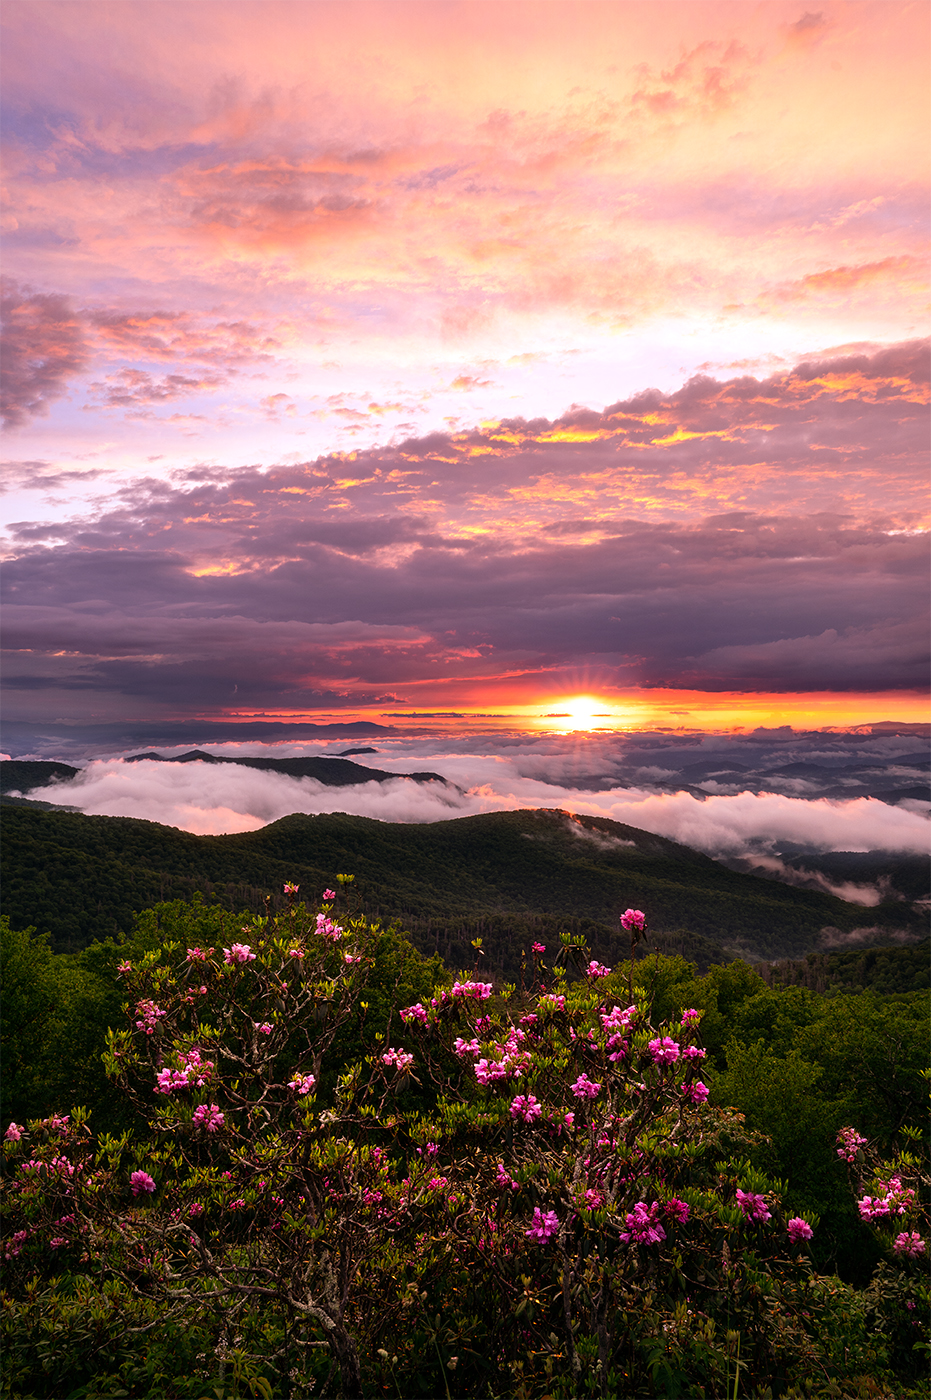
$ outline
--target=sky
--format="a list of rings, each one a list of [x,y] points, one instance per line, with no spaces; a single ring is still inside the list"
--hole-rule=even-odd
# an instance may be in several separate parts
[[[95,733],[106,752],[131,725],[143,744],[221,724],[234,742],[249,726],[369,723],[411,734],[423,715],[455,715],[493,731],[805,729],[927,719],[929,6],[918,0],[609,0],[6,0],[3,17],[4,245],[4,664],[6,752],[49,755],[70,726]]]

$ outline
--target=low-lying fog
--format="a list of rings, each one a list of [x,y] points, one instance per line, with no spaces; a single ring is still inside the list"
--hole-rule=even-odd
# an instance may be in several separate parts
[[[349,751],[354,763],[400,776],[338,787],[232,764],[124,761],[130,754],[88,761],[76,778],[30,791],[28,797],[74,807],[88,814],[145,818],[205,835],[253,830],[293,812],[316,814],[337,811],[395,822],[428,822],[505,809],[551,807],[607,817],[665,836],[729,862],[741,857],[778,878],[812,884],[864,905],[877,904],[886,892],[882,881],[845,880],[786,867],[784,857],[835,851],[925,854],[929,842],[928,759],[920,740],[907,737],[792,733],[779,730],[739,736],[577,735],[496,735],[431,738],[378,738],[362,743],[370,752]],[[346,755],[346,741],[322,743],[207,743],[197,747],[224,758]],[[415,782],[400,775],[426,769],[440,773],[446,782]],[[157,749],[167,759],[191,749],[186,745]]]

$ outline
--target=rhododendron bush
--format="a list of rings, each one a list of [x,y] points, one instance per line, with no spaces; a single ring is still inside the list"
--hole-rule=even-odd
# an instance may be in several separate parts
[[[658,1025],[650,1020],[649,966],[611,971],[568,934],[550,965],[541,944],[530,950],[529,986],[499,987],[465,974],[443,981],[419,1001],[395,1006],[383,1028],[366,1030],[379,929],[340,913],[333,890],[320,910],[309,911],[287,885],[288,913],[239,925],[215,948],[170,943],[119,965],[127,1001],[127,1028],[111,1032],[107,1060],[115,1089],[137,1108],[137,1127],[119,1136],[96,1135],[82,1110],[6,1130],[5,1324],[13,1344],[6,1393],[68,1394],[76,1362],[133,1381],[130,1393],[201,1396],[212,1383],[268,1395],[711,1396],[803,1393],[860,1394],[858,1377],[881,1378],[889,1360],[883,1332],[838,1283],[814,1275],[807,1250],[819,1222],[782,1210],[783,1187],[749,1164],[754,1140],[739,1114],[708,1102],[700,1013],[692,1008]],[[837,1154],[863,1190],[862,1217],[887,1231],[890,1287],[907,1315],[928,1301],[921,1268],[928,1234],[916,1161],[906,1154],[882,1175],[865,1156],[866,1139],[847,1128]],[[126,1357],[165,1337],[191,1353],[187,1373],[144,1385]],[[621,922],[633,938],[644,933],[644,914],[629,910]],[[358,1027],[363,1053],[346,1063],[347,1028]]]

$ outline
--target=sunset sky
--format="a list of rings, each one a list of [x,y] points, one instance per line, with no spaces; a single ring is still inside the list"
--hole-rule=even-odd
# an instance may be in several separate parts
[[[824,726],[927,718],[927,587],[929,14],[927,0],[762,0],[6,0],[3,47],[6,718],[37,723],[373,719],[396,728],[408,712],[491,715],[554,728]]]

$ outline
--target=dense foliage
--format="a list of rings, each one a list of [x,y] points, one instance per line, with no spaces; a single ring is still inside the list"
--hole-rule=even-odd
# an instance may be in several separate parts
[[[5,1141],[5,1394],[45,1396],[363,1395],[438,1396],[902,1396],[923,1394],[922,1326],[928,1310],[921,1101],[925,997],[837,997],[770,987],[739,962],[699,976],[685,959],[653,957],[607,969],[576,936],[524,949],[518,985],[494,987],[479,971],[454,977],[354,909],[352,882],[343,877],[317,913],[289,890],[282,913],[236,917],[203,903],[163,905],[139,918],[132,940],[57,957],[32,933],[5,934],[6,1055],[13,1052],[19,1108]],[[64,1110],[68,1070],[50,1091],[51,1059],[83,1021],[109,1032],[105,1054],[110,1096],[85,1063],[95,1111]],[[849,1282],[815,1267],[838,1249],[837,1202],[843,1197],[860,1277]]]
[[[303,887],[321,889],[333,869],[353,870],[368,911],[386,921],[399,918],[422,951],[437,951],[453,966],[468,958],[471,939],[482,935],[488,969],[512,978],[517,975],[515,945],[536,935],[551,938],[566,927],[585,934],[602,958],[617,955],[616,909],[629,901],[651,910],[652,933],[676,936],[671,947],[704,965],[730,955],[766,959],[802,956],[819,943],[824,927],[850,931],[863,925],[864,910],[816,890],[798,889],[735,872],[687,847],[609,820],[551,811],[514,811],[422,824],[387,823],[335,813],[313,817],[295,814],[253,832],[218,837],[198,836],[150,822],[12,807],[4,809],[4,908],[14,927],[49,929],[55,949],[76,952],[96,938],[130,932],[134,911],[200,891],[234,911],[264,912],[267,896],[280,913],[283,882],[295,878]],[[895,898],[868,911],[879,942],[884,929],[923,932],[925,925],[907,902]]]

